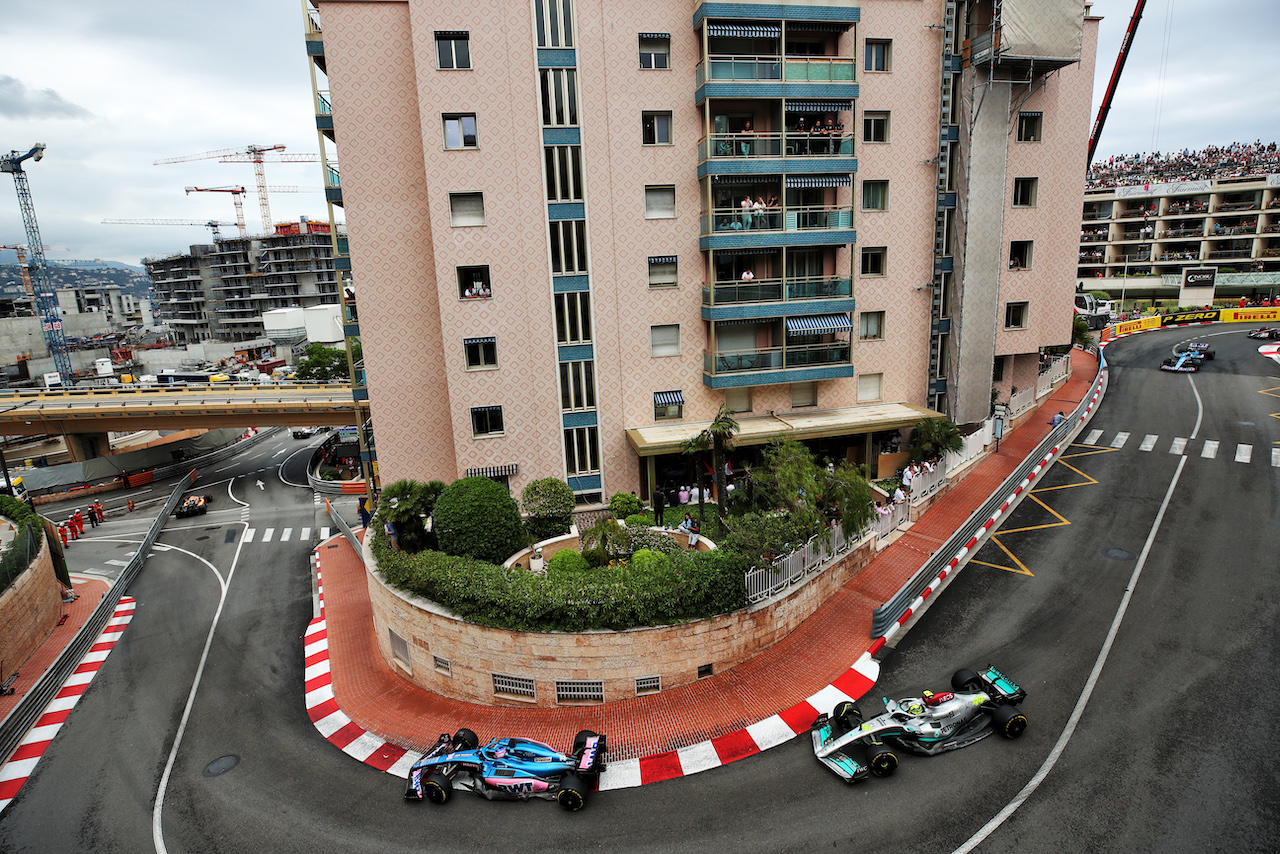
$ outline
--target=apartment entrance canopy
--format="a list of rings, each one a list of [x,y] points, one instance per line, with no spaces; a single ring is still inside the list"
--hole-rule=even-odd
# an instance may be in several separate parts
[[[814,411],[790,412],[783,414],[738,419],[740,428],[734,439],[736,445],[755,445],[783,439],[816,439],[897,429],[912,426],[922,420],[946,418],[944,414],[924,407],[906,403],[885,403]],[[639,456],[648,456],[681,452],[683,443],[702,432],[711,422],[682,422],[626,429],[629,442]]]

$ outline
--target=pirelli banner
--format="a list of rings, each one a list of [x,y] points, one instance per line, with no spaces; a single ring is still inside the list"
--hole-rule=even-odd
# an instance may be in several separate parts
[[[1214,322],[1221,320],[1222,311],[1217,309],[1208,310],[1191,311],[1165,315],[1161,318],[1161,326],[1169,326],[1179,324]]]
[[[1237,309],[1227,309],[1221,310],[1221,320],[1229,322],[1280,322],[1280,306]]]
[[[1113,325],[1110,329],[1112,336],[1118,336],[1153,328],[1159,328],[1161,325],[1161,317],[1157,315],[1153,315],[1135,320],[1121,322]]]

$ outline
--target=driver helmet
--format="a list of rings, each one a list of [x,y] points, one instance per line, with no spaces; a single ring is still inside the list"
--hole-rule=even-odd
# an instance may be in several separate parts
[[[901,704],[905,711],[910,714],[917,715],[923,714],[925,710],[925,705],[921,700],[914,698],[908,698]]]

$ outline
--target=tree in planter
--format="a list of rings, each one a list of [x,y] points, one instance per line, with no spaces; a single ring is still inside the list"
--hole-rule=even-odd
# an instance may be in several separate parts
[[[445,488],[436,501],[433,517],[433,526],[441,551],[451,555],[464,555],[499,565],[529,543],[515,500],[505,487],[486,477],[468,477],[456,481]]]
[[[628,540],[626,530],[613,518],[605,516],[601,518],[589,528],[579,534],[584,553],[597,550],[603,554],[605,564],[628,554]]]
[[[446,486],[442,481],[421,482],[404,479],[389,484],[381,491],[376,517],[378,529],[388,518],[395,524],[399,544],[404,551],[414,553],[438,547],[434,533],[426,530],[425,519],[430,518],[438,498]]]
[[[525,525],[533,542],[537,542],[568,533],[572,524],[572,516],[575,500],[572,489],[565,481],[552,477],[536,480],[527,485],[522,492],[521,502],[527,517]]]
[[[963,446],[963,439],[956,424],[946,419],[926,419],[917,423],[908,445],[910,457],[914,462],[935,457],[941,457],[949,452],[958,452]]]
[[[739,429],[739,423],[734,419],[730,409],[722,404],[715,418],[710,425],[698,434],[685,442],[682,448],[683,453],[696,453],[705,452],[709,447],[712,451],[712,481],[716,491],[719,519],[724,520],[727,514],[727,491],[725,487],[725,475],[726,453],[733,445],[734,437]],[[705,490],[701,488],[702,479],[699,471],[699,518],[703,516],[703,498]]]
[[[1072,337],[1072,344],[1077,345],[1085,349],[1090,348],[1094,343],[1089,329],[1087,323],[1083,317],[1076,315],[1073,320]]]

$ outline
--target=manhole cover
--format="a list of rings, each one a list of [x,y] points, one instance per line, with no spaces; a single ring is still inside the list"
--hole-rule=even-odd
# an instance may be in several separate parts
[[[205,766],[202,771],[203,776],[208,777],[213,777],[218,776],[230,770],[238,765],[240,757],[233,755],[225,755],[214,760]]]
[[[1103,554],[1108,557],[1117,560],[1130,560],[1134,558],[1134,554],[1122,548],[1116,547],[1103,550]]]

